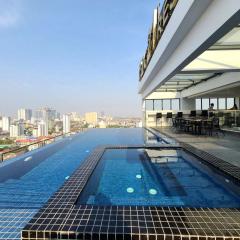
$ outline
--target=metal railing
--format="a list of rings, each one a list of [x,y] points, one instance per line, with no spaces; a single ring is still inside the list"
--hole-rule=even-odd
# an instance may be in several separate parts
[[[58,140],[59,139],[69,136],[73,133],[70,132],[68,133],[66,133],[50,137],[47,138],[40,141],[34,142],[30,144],[12,149],[9,150],[4,152],[0,153],[0,163],[6,160],[13,159],[11,158],[17,157],[23,154],[45,146],[54,142]],[[84,128],[79,131],[80,132],[86,131],[85,130]]]
[[[161,11],[159,6],[154,12],[154,19],[157,20],[153,22],[150,32],[148,36],[148,45],[139,67],[139,81],[141,81],[153,55],[162,36],[170,19],[177,4],[179,0],[165,0],[163,4]]]

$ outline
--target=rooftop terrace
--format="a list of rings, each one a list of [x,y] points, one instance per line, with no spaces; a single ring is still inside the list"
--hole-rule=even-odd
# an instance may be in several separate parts
[[[161,133],[180,142],[186,143],[192,146],[209,153],[214,156],[223,160],[229,163],[238,167],[240,167],[240,133],[236,134],[237,135],[225,133],[225,135],[221,134],[212,136],[202,135],[195,135],[177,131],[173,128],[163,128],[159,127],[154,129],[158,130]]]

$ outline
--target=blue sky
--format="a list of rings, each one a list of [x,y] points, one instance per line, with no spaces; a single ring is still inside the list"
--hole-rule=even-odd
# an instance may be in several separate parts
[[[34,108],[46,106],[55,108],[62,113],[76,111],[82,114],[87,111],[101,111],[116,116],[140,116],[141,105],[140,97],[137,93],[138,85],[138,64],[145,50],[147,43],[147,36],[152,19],[153,10],[160,0],[91,0],[41,0],[37,1],[31,0],[0,0],[0,114],[13,115],[19,107]]]

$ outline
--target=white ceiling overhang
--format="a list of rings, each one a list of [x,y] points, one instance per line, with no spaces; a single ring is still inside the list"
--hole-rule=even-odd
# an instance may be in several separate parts
[[[162,85],[157,88],[156,91],[161,92],[178,92],[188,88],[197,84],[203,81],[206,81],[221,74],[225,72],[240,71],[240,26],[238,25],[222,38],[218,41],[211,47],[200,55],[183,69],[180,73],[177,74]]]

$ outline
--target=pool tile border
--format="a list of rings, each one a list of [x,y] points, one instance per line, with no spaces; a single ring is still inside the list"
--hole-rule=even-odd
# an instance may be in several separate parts
[[[236,166],[231,164],[232,163],[227,162],[222,159],[215,156],[205,151],[199,149],[195,147],[190,144],[186,143],[182,141],[178,140],[166,133],[162,133],[159,130],[153,129],[155,131],[159,133],[160,132],[162,136],[163,135],[167,136],[170,139],[174,139],[175,143],[189,152],[196,156],[201,158],[202,159],[206,162],[212,165],[216,168],[225,173],[231,176],[233,181],[235,181],[240,182],[240,168]]]
[[[232,209],[226,208],[222,209],[196,208],[145,206],[110,206],[76,205],[75,204],[81,192],[88,180],[99,160],[102,156],[106,149],[141,148],[146,148],[146,146],[107,146],[97,147],[78,169],[72,175],[65,183],[49,200],[45,205],[30,221],[22,231],[22,240],[70,239],[99,240],[105,239],[126,240],[130,239],[139,240],[189,240],[240,240],[240,209]],[[182,145],[179,147],[166,144],[158,148],[182,148],[200,157],[199,152]],[[211,164],[216,164],[212,160]]]

